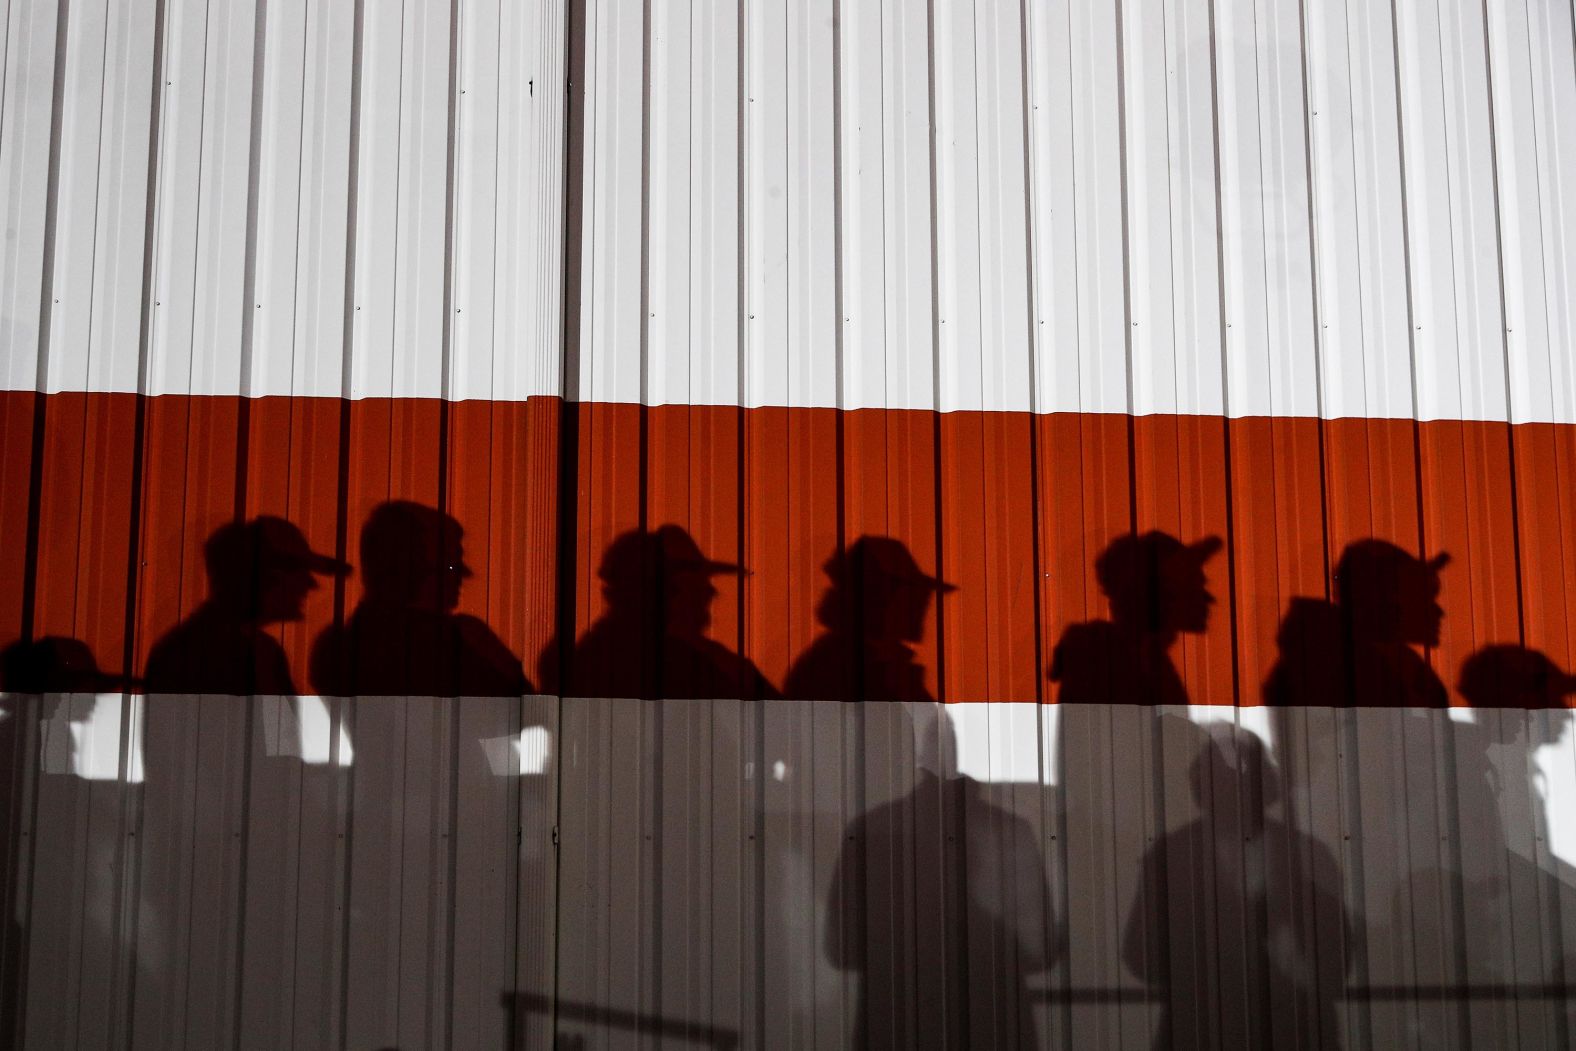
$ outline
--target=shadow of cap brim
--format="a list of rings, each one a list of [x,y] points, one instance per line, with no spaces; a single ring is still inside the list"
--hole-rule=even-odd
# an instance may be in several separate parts
[[[295,561],[299,566],[315,574],[330,576],[345,576],[351,571],[351,567],[348,563],[329,556],[314,553]]]
[[[901,585],[907,585],[925,589],[940,594],[949,594],[959,590],[959,586],[939,578],[920,573],[895,574],[889,578]]]
[[[1186,550],[1196,559],[1201,562],[1216,556],[1224,547],[1224,541],[1220,536],[1210,535],[1186,545]]]
[[[702,573],[708,575],[726,575],[749,576],[750,571],[737,564],[708,560],[697,560],[679,559],[669,562],[671,569],[678,571]]]

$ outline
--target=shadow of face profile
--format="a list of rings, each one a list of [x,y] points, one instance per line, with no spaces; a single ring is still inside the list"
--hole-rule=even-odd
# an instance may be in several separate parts
[[[1440,570],[1449,563],[1450,555],[1442,552],[1428,559],[1420,558],[1385,540],[1369,539],[1352,543],[1343,550],[1335,569],[1336,596],[1356,639],[1373,642],[1386,642],[1433,647],[1439,645],[1444,612],[1438,600],[1441,589]]]
[[[712,605],[719,593],[711,578],[721,575],[740,575],[745,571],[738,565],[706,557],[689,531],[669,523],[652,530],[630,530],[616,537],[605,551],[597,571],[613,620],[641,620],[653,634],[698,639],[710,625]]]
[[[957,587],[923,571],[907,546],[895,538],[864,534],[828,559],[823,568],[831,584],[819,607],[822,623],[835,630],[850,631],[866,644],[910,644],[922,641],[934,597],[954,592]]]
[[[1096,559],[1096,577],[1111,606],[1113,621],[1133,629],[1164,634],[1204,633],[1216,599],[1209,589],[1204,565],[1224,546],[1219,536],[1207,536],[1189,545],[1164,532],[1152,531],[1141,534],[1128,534],[1113,541]]]
[[[376,602],[439,613],[457,609],[463,584],[473,573],[464,560],[462,527],[456,519],[429,506],[397,499],[380,504],[370,513],[361,533],[360,550],[363,577],[368,598]]]
[[[204,544],[204,559],[209,582],[210,601],[235,619],[261,625],[295,621],[303,619],[305,599],[318,588],[317,575],[343,576],[350,568],[338,559],[312,551],[300,529],[285,519],[267,515],[240,522],[228,523],[215,530]]]

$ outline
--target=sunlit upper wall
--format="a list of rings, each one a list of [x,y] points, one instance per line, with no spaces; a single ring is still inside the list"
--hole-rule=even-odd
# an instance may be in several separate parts
[[[6,389],[214,394],[521,399],[560,392],[562,349],[565,4],[469,4],[453,23],[449,3],[377,4],[122,0],[65,6],[52,0],[22,0],[10,6],[0,119],[0,199],[7,235],[0,249],[0,376]]]
[[[650,402],[1443,419],[1575,420],[1576,214],[1562,168],[1576,150],[1570,8],[1541,2],[1493,4],[1406,5],[1393,22],[1386,6],[1275,3],[1215,5],[960,3],[844,6],[834,26],[832,5],[748,3],[713,20],[659,7],[650,22],[616,2],[589,5],[579,395],[585,399]]]
[[[752,1],[699,13],[682,4],[464,4],[364,5],[294,2],[73,4],[20,0],[8,11],[0,185],[7,237],[0,247],[0,376],[8,389],[519,399],[540,393],[621,402],[1545,421],[1576,422],[1576,99],[1571,7],[1557,2],[1308,5],[1292,0],[1187,5],[979,2],[887,5]]]

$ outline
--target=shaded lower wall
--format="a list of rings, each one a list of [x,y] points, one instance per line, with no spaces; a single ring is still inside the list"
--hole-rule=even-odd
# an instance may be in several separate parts
[[[1576,750],[1565,710],[1273,709],[620,700],[130,696],[110,694],[6,697],[11,882],[5,958],[9,1016],[23,1048],[398,1048],[847,1046],[937,1047],[1562,1047],[1572,1040],[1576,938]]]

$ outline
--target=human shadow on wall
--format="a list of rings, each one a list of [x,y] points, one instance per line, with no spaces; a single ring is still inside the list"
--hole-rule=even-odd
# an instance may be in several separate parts
[[[1096,578],[1110,605],[1110,618],[1075,624],[1066,629],[1055,648],[1048,677],[1060,684],[1058,702],[1186,706],[1190,698],[1169,652],[1182,635],[1205,632],[1216,597],[1209,591],[1204,566],[1223,547],[1220,537],[1208,536],[1189,544],[1160,531],[1120,536],[1102,551],[1095,561]]]
[[[274,516],[260,516],[246,521],[226,523],[209,536],[203,547],[209,595],[190,615],[161,637],[150,650],[145,669],[146,689],[151,693],[171,694],[292,695],[298,691],[284,649],[268,629],[273,625],[302,620],[306,597],[318,588],[317,576],[343,576],[350,568],[337,558],[313,552],[300,530],[290,522]]]
[[[1341,978],[1347,1032],[1360,1033],[1417,991],[1397,988],[1412,950],[1410,933],[1403,950],[1381,930],[1388,921],[1381,904],[1394,894],[1413,895],[1417,888],[1404,870],[1411,861],[1408,850],[1392,851],[1390,844],[1415,844],[1412,816],[1363,803],[1350,786],[1376,787],[1392,783],[1401,757],[1394,719],[1375,721],[1377,710],[1389,710],[1405,722],[1408,710],[1431,709],[1434,723],[1449,730],[1443,718],[1448,692],[1424,654],[1439,643],[1444,612],[1438,601],[1447,554],[1421,558],[1387,541],[1369,538],[1348,543],[1334,564],[1332,598],[1295,597],[1288,603],[1276,634],[1277,657],[1261,688],[1287,791],[1286,819],[1343,851],[1348,900],[1368,914],[1349,918],[1350,945],[1339,954],[1351,967]],[[1437,921],[1426,935],[1445,945],[1445,926]],[[1393,856],[1400,862],[1366,863],[1371,853],[1375,860]],[[1418,810],[1416,818],[1433,820],[1432,810]],[[1433,838],[1441,843],[1450,829],[1441,827]],[[1325,1038],[1332,1046],[1342,1035],[1333,1031]]]
[[[1032,823],[991,799],[991,788],[959,773],[951,719],[926,686],[926,670],[912,647],[923,638],[932,601],[955,587],[922,570],[908,548],[892,537],[861,536],[824,563],[830,584],[816,609],[823,631],[793,663],[785,680],[785,695],[799,699],[861,703],[862,768],[913,771],[910,790],[877,805],[848,823],[827,893],[823,942],[828,959],[839,969],[857,974],[859,990],[850,1046],[874,1048],[969,1046],[1012,1048],[1041,1046],[1028,979],[1049,969],[1062,939],[1056,930],[1042,847]]]
[[[793,663],[783,683],[785,697],[818,700],[924,702],[934,700],[925,682],[925,668],[919,663],[913,646],[922,640],[934,596],[957,590],[954,586],[923,572],[905,544],[890,537],[865,535],[833,555],[823,567],[831,583],[817,605],[816,614],[823,631]]]
[[[1044,996],[1029,988],[1029,979],[1050,970],[1063,940],[1056,927],[1042,844],[1031,822],[991,800],[989,787],[956,772],[955,744],[945,705],[907,703],[876,706],[907,727],[915,746],[913,787],[897,798],[874,807],[848,824],[828,892],[824,938],[826,956],[837,968],[858,974],[859,993],[849,1046],[868,1048],[989,1047],[1032,1048],[1042,1047],[1034,1007]]]
[[[1154,1047],[1171,1049],[1275,1045],[1278,1037],[1294,1035],[1302,1047],[1341,1047],[1336,1006],[1343,989],[1349,945],[1340,870],[1330,850],[1274,815],[1283,795],[1278,769],[1258,736],[1229,722],[1202,727],[1180,714],[1166,714],[1160,736],[1168,750],[1178,745],[1193,751],[1186,773],[1197,816],[1159,839],[1143,856],[1137,895],[1125,923],[1121,956],[1131,972],[1145,981],[1163,1007]]]
[[[1431,863],[1415,864],[1390,888],[1389,913],[1370,935],[1377,947],[1414,939],[1420,916],[1439,928],[1424,935],[1437,940],[1439,960],[1420,961],[1418,987],[1397,989],[1421,1005],[1405,1015],[1408,1031],[1420,1043],[1494,1044],[1512,1032],[1552,1034],[1555,1046],[1569,1046],[1576,994],[1568,936],[1561,933],[1560,917],[1576,905],[1576,870],[1555,852],[1538,751],[1564,739],[1572,722],[1567,699],[1576,693],[1576,680],[1539,651],[1503,643],[1480,648],[1463,663],[1456,688],[1472,709],[1462,717],[1429,721],[1424,711],[1403,714],[1417,741],[1440,737],[1440,753],[1452,767],[1445,801],[1447,831],[1437,848],[1420,852]],[[1382,979],[1366,994],[1383,1002],[1395,998]],[[1568,746],[1556,761],[1569,764]]]
[[[76,758],[68,711],[66,720],[59,719],[63,704],[73,704],[71,696],[118,692],[136,684],[133,679],[101,671],[90,646],[75,637],[49,636],[13,642],[0,653],[0,818],[5,824],[0,830],[0,907],[5,920],[0,947],[0,1046],[21,1046],[22,1006],[26,998],[32,892],[31,879],[34,871],[63,871],[83,861],[75,855],[76,839],[33,828],[46,751],[55,771],[52,779],[64,777],[76,780]],[[29,865],[23,841],[33,843],[33,853],[47,852],[62,865],[41,864],[35,857]],[[106,860],[94,841],[87,846],[90,864]],[[59,731],[48,744],[64,748],[46,748],[45,733],[52,727]],[[102,903],[92,902],[87,910],[97,916]],[[86,916],[74,918],[87,931]],[[64,851],[73,854],[68,860],[59,857]]]
[[[1334,569],[1334,600],[1293,597],[1277,633],[1278,657],[1263,687],[1265,703],[1278,708],[1310,706],[1444,708],[1449,702],[1445,686],[1420,650],[1438,646],[1444,614],[1438,600],[1441,589],[1440,571],[1450,562],[1448,552],[1422,559],[1383,539],[1365,539],[1346,546]]]
[[[1365,539],[1345,547],[1334,569],[1334,600],[1294,598],[1277,633],[1278,658],[1263,687],[1289,782],[1309,797],[1296,810],[1317,819],[1320,798],[1343,809],[1328,816],[1329,827],[1346,826],[1359,892],[1371,911],[1365,923],[1352,925],[1351,973],[1345,992],[1353,1025],[1381,1040],[1399,1033],[1419,1043],[1494,1043],[1527,1024],[1567,1043],[1572,1032],[1572,962],[1560,936],[1542,937],[1535,931],[1576,907],[1576,885],[1570,864],[1552,850],[1547,791],[1538,767],[1540,749],[1564,739],[1570,727],[1569,699],[1576,681],[1541,653],[1516,645],[1488,645],[1469,656],[1460,668],[1457,689],[1471,710],[1446,714],[1450,694],[1427,658],[1441,638],[1440,575],[1449,555],[1419,557],[1379,539]],[[1337,786],[1374,784],[1380,802],[1366,805]],[[1382,804],[1394,792],[1413,801],[1403,809]]]
[[[223,872],[234,845],[270,842],[277,827],[263,818],[273,785],[290,784],[300,807],[290,815],[295,842],[307,841],[332,825],[332,812],[321,799],[324,772],[308,771],[295,744],[276,740],[262,755],[250,755],[254,728],[300,726],[299,685],[274,628],[304,620],[307,599],[320,588],[319,577],[343,577],[351,568],[342,560],[312,550],[301,530],[289,520],[267,515],[221,525],[203,543],[208,590],[203,602],[153,644],[145,664],[146,702],[140,728],[143,780],[139,788],[136,925],[134,1031],[159,1033],[179,1024],[191,1008],[180,995],[182,969],[212,950],[202,918],[205,903],[189,889],[209,872]],[[277,697],[275,712],[295,718],[270,718],[246,697]],[[188,941],[182,931],[194,923],[202,933]],[[266,851],[253,874],[272,862],[273,851]]]
[[[606,610],[565,653],[563,638],[555,638],[544,648],[538,666],[545,691],[572,697],[670,699],[765,699],[779,696],[776,689],[751,661],[707,635],[718,590],[711,581],[715,576],[744,574],[742,566],[708,558],[687,530],[669,523],[654,530],[630,530],[616,537],[605,550],[598,569]]]
[[[509,697],[534,692],[519,660],[482,619],[456,612],[463,586],[473,573],[464,560],[463,530],[458,521],[434,508],[410,501],[398,500],[381,503],[371,511],[360,532],[359,553],[363,596],[345,623],[325,630],[315,641],[310,660],[310,680],[317,693],[335,696]]]
[[[1566,741],[1572,722],[1570,699],[1576,692],[1576,679],[1539,651],[1515,645],[1492,645],[1478,650],[1462,664],[1456,688],[1474,709],[1471,721],[1450,721],[1457,769],[1457,801],[1462,844],[1491,843],[1502,848],[1495,852],[1462,849],[1462,929],[1470,934],[1463,960],[1464,980],[1470,988],[1504,989],[1504,1011],[1515,1012],[1517,1000],[1538,1002],[1542,1020],[1558,1046],[1572,1046],[1572,1010],[1576,1005],[1576,966],[1567,937],[1552,934],[1576,904],[1576,869],[1555,851],[1547,786],[1538,763],[1540,749]],[[1531,915],[1548,922],[1552,933],[1548,938],[1526,939]],[[1558,762],[1570,763],[1569,747],[1556,752]]]

